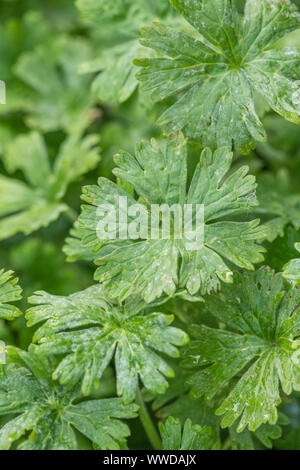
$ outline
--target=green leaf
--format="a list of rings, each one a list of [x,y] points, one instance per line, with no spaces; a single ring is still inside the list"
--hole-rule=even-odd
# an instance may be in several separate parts
[[[144,393],[146,401],[151,401],[151,407],[158,420],[164,420],[171,416],[177,418],[183,422],[190,418],[193,424],[199,425],[202,427],[208,427],[212,429],[216,440],[219,440],[219,423],[220,419],[214,413],[216,407],[215,404],[207,403],[203,398],[195,399],[189,394],[189,388],[186,381],[190,374],[190,372],[173,364],[174,360],[171,364],[175,372],[175,377],[169,380],[169,387],[163,395],[155,396],[149,393]]]
[[[0,174],[0,240],[6,239],[20,232],[27,235],[49,224],[58,218],[61,213],[69,210],[67,205],[61,202],[70,183],[95,167],[99,160],[98,150],[96,146],[98,138],[92,135],[81,139],[77,137],[69,137],[62,143],[52,171],[50,167],[48,154],[43,137],[37,131],[17,137],[7,144],[3,157],[4,163],[8,172],[11,173],[22,170],[27,183]]]
[[[293,390],[300,390],[299,375],[300,370],[299,355],[299,320],[300,290],[285,285],[281,274],[276,275],[268,268],[263,268],[252,274],[235,274],[235,288],[231,289],[225,286],[220,294],[206,297],[204,307],[221,321],[224,327],[220,329],[197,326],[190,328],[196,339],[186,351],[186,364],[201,369],[189,379],[195,397],[205,395],[209,400],[227,385],[231,390],[217,411],[217,415],[224,415],[221,422],[224,427],[231,426],[240,416],[241,418],[236,431],[241,432],[248,426],[250,431],[256,431],[263,423],[276,424],[278,415],[277,407],[281,401],[280,386],[285,394],[290,395]]]
[[[284,230],[289,223],[294,226],[297,231],[300,227],[300,193],[295,193],[293,190],[289,174],[286,169],[281,169],[276,175],[269,173],[263,173],[258,179],[258,188],[257,195],[259,202],[258,213],[271,217],[265,224],[269,228],[268,240],[272,241],[279,236],[284,236]]]
[[[294,284],[300,284],[300,259],[298,258],[299,259],[294,259],[292,260],[284,266],[283,271],[283,275],[286,279]],[[300,243],[295,243],[295,247],[299,253],[300,251]]]
[[[152,96],[155,102],[174,95],[179,99],[159,118],[158,123],[165,128],[166,133],[182,130],[186,136],[201,140],[204,146],[217,147],[234,145],[239,153],[247,153],[256,146],[256,141],[266,141],[266,133],[255,109],[254,94],[258,91],[273,110],[290,121],[299,123],[300,108],[299,101],[299,69],[300,57],[299,50],[294,47],[275,48],[273,44],[288,33],[300,27],[300,14],[295,6],[290,1],[246,0],[243,19],[239,15],[234,0],[170,0],[175,8],[195,29],[193,35],[170,28],[163,24],[156,22],[150,27],[141,28],[142,37],[141,44],[156,51],[161,56],[153,58],[138,58],[134,63],[143,68],[137,75],[143,90],[152,92]]]
[[[70,232],[70,236],[66,238],[65,243],[63,250],[67,257],[67,261],[74,262],[79,260],[94,261],[98,257],[97,251],[92,248],[87,246],[83,246],[82,241],[85,237],[89,235],[89,232],[79,227],[78,221],[76,221],[73,227]]]
[[[144,302],[140,302],[136,304],[131,302],[123,307],[105,299],[103,285],[96,285],[67,297],[58,297],[42,292],[38,293],[30,299],[31,303],[39,305],[28,310],[26,315],[29,327],[44,321],[35,334],[34,341],[40,344],[35,348],[40,354],[49,355],[65,355],[53,375],[54,378],[59,379],[61,383],[75,385],[81,380],[83,393],[88,394],[94,384],[101,376],[114,356],[117,380],[117,393],[122,396],[127,403],[135,398],[137,390],[139,378],[147,389],[155,393],[163,393],[169,384],[164,377],[173,377],[173,371],[160,354],[164,354],[171,357],[179,357],[179,352],[177,347],[187,343],[188,337],[184,332],[171,326],[174,316],[167,316],[157,312],[146,314]]]
[[[277,425],[263,424],[253,434],[247,429],[241,432],[237,432],[236,425],[231,426],[229,430],[231,442],[231,449],[236,450],[253,450],[260,449],[259,444],[263,444],[266,448],[270,449],[273,445],[272,441],[280,438],[282,434],[281,426]]]
[[[171,416],[166,420],[165,424],[160,423],[159,427],[162,438],[163,450],[218,450],[220,446],[219,442],[216,441],[210,427],[202,427],[198,425],[193,425],[191,420],[187,419],[184,424],[183,429],[180,420]]]
[[[47,44],[50,39],[50,30],[49,25],[40,11],[31,11],[29,10],[19,18],[14,15],[10,16],[5,22],[2,9],[2,21],[0,27],[0,79],[4,81],[7,85],[6,90],[6,104],[0,107],[0,115],[23,110],[24,105],[24,94],[25,92],[23,84],[17,79],[13,72],[15,64],[18,58],[22,53],[30,51],[39,44]]]
[[[28,126],[45,132],[63,129],[66,133],[77,134],[82,132],[92,123],[92,109],[94,101],[89,91],[90,81],[89,77],[83,76],[78,74],[79,63],[91,56],[90,46],[82,39],[72,39],[60,36],[57,40],[52,40],[46,45],[41,45],[29,52],[24,53],[19,57],[15,67],[16,74],[29,88],[24,97],[24,108],[27,113],[26,122]]]
[[[295,247],[295,244],[300,242],[300,230],[296,231],[292,226],[288,226],[285,232],[283,237],[279,237],[275,239],[272,243],[267,242],[265,245],[267,252],[265,256],[265,264],[269,266],[277,272],[282,272],[284,267],[290,260],[298,257],[298,252]]]
[[[13,271],[5,271],[2,269],[0,269],[0,319],[11,320],[21,315],[21,311],[16,307],[9,303],[17,301],[22,298],[22,290],[18,284],[18,278],[13,278]]]
[[[10,348],[10,364],[0,367],[0,415],[7,418],[7,423],[0,427],[0,450],[8,450],[15,441],[22,439],[18,445],[18,449],[25,450],[77,450],[79,446],[75,432],[75,429],[85,436],[100,449],[118,450],[130,433],[128,426],[119,420],[137,417],[137,406],[133,404],[126,405],[116,398],[82,401],[78,392],[78,388],[71,391],[51,381],[51,362],[32,353]]]
[[[253,269],[253,263],[262,262],[264,249],[256,244],[265,237],[265,229],[259,226],[259,221],[241,222],[230,221],[230,217],[239,213],[247,213],[256,206],[255,190],[256,186],[255,177],[248,175],[248,167],[242,167],[228,177],[233,155],[225,148],[218,149],[214,155],[208,148],[203,151],[189,188],[187,188],[187,159],[186,142],[180,134],[172,141],[164,141],[159,143],[154,140],[150,143],[143,141],[137,144],[135,157],[123,151],[114,158],[119,167],[114,170],[114,174],[134,187],[150,222],[150,205],[179,204],[183,210],[186,203],[193,205],[194,217],[196,204],[204,204],[204,243],[195,249],[190,249],[191,241],[195,241],[195,233],[186,232],[182,238],[171,235],[170,239],[164,239],[164,233],[160,233],[158,239],[153,239],[149,225],[137,240],[120,240],[120,233],[123,228],[122,220],[117,226],[116,239],[106,239],[98,233],[98,225],[101,220],[98,209],[101,204],[110,204],[119,212],[119,197],[127,197],[128,210],[138,202],[126,191],[104,178],[98,179],[98,186],[88,186],[83,188],[83,200],[90,205],[83,205],[76,232],[76,238],[72,243],[69,239],[67,251],[70,256],[92,258],[91,249],[96,255],[96,264],[100,265],[94,277],[100,282],[106,281],[105,290],[110,296],[125,299],[133,294],[140,294],[147,303],[164,294],[172,296],[178,288],[186,289],[190,295],[202,294],[220,287],[220,281],[231,282],[232,272],[226,260],[242,268]],[[135,218],[126,215],[128,224],[135,223]],[[78,237],[82,237],[82,249],[78,248]]]

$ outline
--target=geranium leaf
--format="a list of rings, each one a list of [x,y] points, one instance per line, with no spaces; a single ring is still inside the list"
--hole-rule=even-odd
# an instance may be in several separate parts
[[[115,160],[119,167],[114,170],[115,175],[133,186],[140,199],[136,200],[123,189],[104,178],[100,178],[97,186],[84,187],[82,199],[89,204],[83,206],[76,230],[76,239],[67,243],[77,259],[86,256],[90,259],[93,251],[96,255],[96,264],[100,265],[94,277],[101,282],[107,281],[105,288],[110,296],[125,299],[131,295],[139,293],[148,303],[164,294],[173,295],[178,288],[187,289],[189,295],[203,294],[220,287],[220,281],[231,282],[232,272],[228,265],[226,259],[242,268],[253,269],[253,264],[262,261],[264,249],[256,244],[266,236],[265,228],[259,226],[259,221],[242,222],[230,221],[231,216],[240,213],[247,213],[257,205],[255,194],[255,177],[248,175],[248,167],[240,168],[229,176],[226,176],[231,166],[232,154],[225,148],[218,149],[214,154],[207,148],[203,151],[189,188],[187,188],[187,159],[186,142],[180,134],[173,140],[159,143],[155,141],[137,143],[135,157],[123,152],[116,156]],[[197,244],[197,249],[190,250],[190,242],[195,240],[195,234],[184,233],[184,237],[178,239],[174,236],[153,239],[149,224],[145,229],[145,240],[141,236],[136,239],[119,239],[125,224],[120,222],[114,239],[105,238],[99,234],[97,228],[101,218],[98,210],[101,205],[110,204],[118,214],[119,197],[127,197],[128,209],[138,202],[142,202],[148,221],[150,220],[150,206],[166,204],[170,207],[177,203],[184,211],[185,203],[195,207],[202,204],[204,208],[204,243]],[[124,214],[128,224],[134,222],[134,218]],[[81,237],[82,250],[78,249],[78,237]]]
[[[161,100],[173,95],[179,96],[178,100],[162,114],[158,122],[169,133],[181,130],[189,137],[201,140],[204,146],[216,147],[233,145],[241,153],[247,153],[255,147],[257,141],[266,141],[266,133],[255,110],[254,93],[261,93],[270,107],[288,120],[299,123],[300,106],[299,101],[299,71],[300,55],[298,49],[294,47],[274,48],[274,43],[288,33],[300,27],[300,14],[295,6],[289,1],[246,0],[244,15],[241,19],[234,0],[170,0],[174,6],[195,29],[193,35],[172,29],[160,23],[155,23],[150,27],[142,28],[142,37],[141,44],[159,53],[161,57],[137,58],[134,63],[143,69],[136,75],[145,91],[151,91],[154,100]]]

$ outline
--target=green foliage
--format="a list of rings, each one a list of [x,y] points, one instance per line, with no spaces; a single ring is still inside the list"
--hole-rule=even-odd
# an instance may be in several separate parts
[[[211,428],[202,428],[197,425],[192,425],[192,423],[189,419],[185,421],[183,429],[179,419],[169,417],[164,424],[160,423],[160,431],[162,436],[163,450],[217,450],[219,447],[219,443],[214,440]]]
[[[293,283],[298,284],[300,284],[300,259],[298,258],[292,260],[284,266],[284,269],[283,276],[287,279]],[[300,251],[300,243],[296,243],[295,248],[296,248],[299,253]]]
[[[91,259],[92,253],[87,248],[97,250],[96,264],[100,265],[95,274],[95,278],[100,282],[109,281],[104,288],[111,297],[118,297],[122,300],[135,293],[140,293],[147,303],[164,294],[173,296],[178,288],[185,289],[192,295],[218,289],[221,281],[232,282],[232,272],[223,258],[242,268],[253,269],[253,264],[262,261],[263,248],[256,244],[265,237],[265,229],[259,226],[259,220],[247,222],[231,222],[228,216],[249,211],[256,206],[255,190],[256,186],[254,177],[247,175],[248,167],[242,167],[226,178],[231,165],[232,155],[226,148],[219,149],[213,154],[208,148],[203,151],[189,188],[187,190],[187,159],[186,142],[180,134],[174,141],[159,143],[155,141],[137,143],[135,158],[124,152],[116,156],[115,160],[119,167],[113,171],[117,177],[130,184],[144,203],[148,221],[151,213],[147,209],[152,204],[179,204],[183,208],[185,204],[204,204],[205,237],[204,243],[192,251],[189,247],[195,240],[194,230],[185,233],[183,238],[177,240],[175,235],[170,239],[151,239],[150,227],[141,227],[139,240],[130,240],[122,241],[118,235],[116,240],[102,239],[97,230],[99,222],[98,207],[102,204],[110,203],[118,209],[118,196],[128,196],[128,209],[137,202],[125,190],[103,178],[98,179],[98,186],[90,186],[83,189],[83,200],[91,205],[84,206],[75,231],[76,239],[68,242],[67,253],[71,256],[78,258],[78,236],[82,238],[82,256]],[[132,222],[129,217],[128,226]]]
[[[109,37],[105,37],[108,46],[102,49],[99,57],[91,61],[82,63],[80,70],[84,73],[100,72],[93,82],[92,91],[101,101],[122,103],[128,99],[136,89],[138,83],[135,77],[136,69],[133,63],[133,59],[145,55],[145,49],[139,42],[139,29],[141,25],[151,23],[155,18],[167,19],[171,9],[168,0],[124,0],[111,2],[107,0],[77,0],[77,5],[80,12],[85,21],[96,29],[96,38],[98,32],[103,34],[103,27]]]
[[[246,1],[244,17],[240,18],[234,0],[171,0],[172,4],[195,29],[193,36],[184,32],[169,28],[165,24],[157,22],[142,29],[142,45],[155,50],[160,56],[156,58],[144,58],[135,60],[135,64],[144,68],[137,76],[146,91],[150,91],[154,100],[162,100],[172,95],[180,93],[178,101],[163,113],[158,122],[168,133],[183,129],[187,136],[202,140],[204,146],[231,146],[232,141],[239,153],[248,153],[255,145],[256,141],[266,141],[266,133],[255,110],[254,93],[261,93],[268,104],[275,111],[290,121],[299,123],[299,53],[297,48],[275,48],[274,44],[288,33],[300,28],[300,15],[296,7],[289,0],[279,1],[251,0]]]
[[[20,300],[22,296],[21,297],[22,290],[18,284],[18,278],[13,278],[13,272],[9,271],[7,272],[2,269],[0,271],[0,318],[2,319],[11,320],[21,315],[21,311],[16,307],[9,303],[14,302]]]
[[[123,395],[125,401],[129,402],[135,398],[139,376],[144,386],[154,393],[164,393],[168,384],[163,376],[172,377],[173,371],[159,353],[174,357],[179,355],[177,347],[185,344],[189,338],[184,332],[176,328],[169,326],[173,320],[173,316],[167,316],[157,312],[145,314],[145,306],[141,301],[131,302],[123,307],[106,301],[102,285],[97,285],[67,297],[56,297],[42,292],[38,293],[29,300],[39,306],[29,309],[26,316],[29,321],[29,326],[45,322],[37,331],[34,336],[34,341],[41,343],[36,349],[42,355],[66,355],[54,372],[53,377],[64,384],[69,383],[74,386],[82,379],[82,390],[85,395],[89,394],[93,385],[100,377],[114,356],[115,362],[118,395]]]
[[[231,449],[236,450],[253,450],[262,449],[262,445],[269,449],[273,447],[273,440],[281,438],[282,432],[281,427],[278,425],[262,424],[253,434],[247,429],[241,432],[237,432],[235,424],[229,429],[230,437]]]
[[[300,227],[300,193],[296,194],[294,192],[290,181],[288,172],[283,169],[276,174],[271,174],[265,173],[261,175],[258,181],[258,191],[257,193],[260,204],[258,210],[260,214],[264,214],[273,217],[264,224],[269,228],[268,240],[272,241],[278,236],[283,236],[285,227],[289,224],[292,224],[297,231]]]
[[[300,0],[33,0],[1,0],[0,7],[0,101],[7,104],[0,104],[0,383],[0,450],[166,450],[300,450],[300,132]],[[193,205],[190,228],[186,222],[186,204]],[[127,197],[127,207],[120,210],[120,197]],[[179,212],[183,212],[183,227],[177,226]]]
[[[5,149],[3,160],[8,172],[12,173],[18,170],[22,171],[27,183],[4,175],[0,175],[0,199],[1,203],[0,214],[0,239],[4,239],[21,232],[27,235],[40,228],[48,225],[56,219],[61,213],[69,210],[68,206],[61,201],[70,183],[95,167],[99,160],[99,155],[96,146],[98,137],[91,135],[82,139],[75,137],[68,137],[61,146],[52,169],[51,170],[47,149],[43,137],[37,132],[31,132],[30,134],[19,136],[9,143]]]
[[[98,449],[119,449],[129,435],[129,427],[118,420],[123,418],[127,419],[136,417],[137,408],[134,404],[125,405],[117,398],[82,401],[76,387],[72,390],[65,389],[53,382],[49,373],[52,364],[49,360],[38,357],[31,352],[26,352],[16,349],[11,349],[11,363],[6,366],[0,366],[0,416],[16,415],[16,417],[9,420],[0,430],[0,450],[8,450],[15,441],[22,439],[18,446],[19,450],[74,450],[79,448],[78,441],[75,430],[86,436]]]
[[[15,74],[30,88],[24,95],[23,108],[27,113],[26,122],[29,126],[46,132],[61,129],[68,133],[76,134],[88,127],[92,120],[92,109],[94,101],[88,91],[91,79],[78,74],[78,65],[91,54],[89,45],[80,38],[72,39],[63,37],[44,45],[39,45],[32,51],[24,53],[19,57],[15,67]]]
[[[284,285],[281,274],[275,275],[269,268],[262,268],[254,274],[236,274],[234,291],[225,286],[220,294],[206,298],[205,308],[213,315],[218,316],[225,327],[221,329],[214,329],[195,325],[191,329],[196,340],[188,347],[185,364],[201,368],[189,380],[194,396],[204,395],[209,399],[213,398],[219,390],[230,384],[230,391],[217,410],[217,415],[223,415],[222,427],[230,426],[241,417],[236,431],[241,432],[248,426],[249,430],[254,431],[263,423],[275,424],[278,418],[277,407],[281,401],[280,384],[285,394],[289,395],[294,390],[300,390],[299,377],[299,319],[300,291]]]

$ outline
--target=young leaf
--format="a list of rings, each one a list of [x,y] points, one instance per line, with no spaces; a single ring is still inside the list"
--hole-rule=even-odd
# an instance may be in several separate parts
[[[156,22],[150,27],[142,28],[142,45],[155,50],[161,56],[156,58],[138,58],[134,63],[143,69],[136,75],[145,91],[151,91],[154,101],[162,100],[173,95],[179,96],[178,100],[162,114],[158,122],[169,133],[181,130],[189,137],[202,140],[203,146],[217,147],[234,145],[240,153],[247,153],[255,147],[256,141],[266,141],[266,133],[255,109],[254,92],[261,93],[270,107],[285,118],[293,122],[300,123],[299,84],[299,70],[300,56],[297,47],[275,48],[274,43],[290,32],[300,27],[300,14],[295,6],[288,0],[246,0],[244,16],[241,20],[234,0],[170,0],[174,6],[195,29],[194,36],[170,28],[161,23]]]
[[[125,215],[129,229],[137,222],[126,214],[138,202],[124,190],[104,178],[98,179],[98,186],[88,186],[83,188],[83,199],[90,205],[84,205],[79,220],[79,227],[82,231],[82,246],[97,251],[96,264],[100,265],[94,277],[100,282],[108,281],[104,287],[109,295],[123,300],[133,294],[140,294],[146,302],[150,302],[164,294],[173,295],[178,288],[186,289],[190,295],[202,294],[220,287],[220,281],[231,282],[232,273],[226,260],[242,268],[253,269],[253,264],[262,261],[264,249],[256,244],[265,237],[265,229],[259,226],[258,219],[247,222],[233,222],[229,220],[233,214],[249,212],[256,204],[255,190],[256,186],[255,177],[248,175],[248,167],[243,167],[227,177],[231,165],[232,155],[226,148],[219,149],[213,154],[208,148],[203,151],[190,186],[187,191],[187,159],[186,142],[180,134],[175,140],[158,143],[154,140],[150,143],[144,141],[137,144],[135,157],[123,152],[114,158],[119,167],[114,170],[114,174],[134,187],[140,202],[144,203],[148,227],[143,227],[145,233],[138,235],[138,240],[120,240],[120,234],[124,227],[122,220],[117,224],[116,239],[105,239],[98,231],[98,225],[102,219],[98,210],[101,204],[111,204],[118,215],[119,209],[119,197],[127,197],[128,211]],[[186,230],[181,238],[171,234],[169,240],[161,233],[157,240],[152,237],[150,220],[154,204],[171,206],[176,203],[184,210],[185,204],[193,205],[194,217],[196,204],[204,205],[204,243],[199,243],[196,248],[191,249],[191,242],[195,241],[195,234]],[[80,257],[80,251],[77,247],[76,256]],[[84,248],[81,255],[85,256]]]
[[[215,440],[212,430],[208,427],[202,427],[198,425],[193,425],[191,420],[187,419],[184,424],[183,429],[180,420],[171,416],[166,420],[165,424],[160,423],[159,427],[162,438],[163,450],[218,450],[220,446],[219,442]]]
[[[137,406],[133,404],[126,405],[118,398],[96,400],[80,401],[80,394],[76,388],[70,391],[53,382],[51,378],[51,362],[32,353],[10,348],[12,356],[11,363],[0,367],[0,416],[4,416],[9,419],[2,427],[0,424],[0,450],[8,450],[14,442],[22,439],[17,448],[21,450],[78,450],[79,446],[76,435],[75,430],[79,431],[100,449],[118,450],[130,433],[128,426],[119,420],[137,417]]]
[[[68,206],[61,201],[69,184],[96,166],[99,160],[98,150],[95,146],[99,140],[94,136],[89,136],[80,140],[78,137],[70,137],[66,139],[60,148],[53,170],[51,170],[46,146],[43,137],[36,131],[29,134],[20,136],[11,141],[6,147],[3,158],[7,170],[10,174],[21,169],[28,184],[18,180],[0,174],[0,239],[5,239],[20,232],[27,235],[40,228],[48,225],[58,218],[61,213],[68,210]]]
[[[165,354],[171,357],[178,357],[179,353],[177,347],[183,345],[188,341],[188,336],[182,331],[169,325],[174,321],[171,315],[167,316],[160,313],[146,313],[144,303],[138,301],[136,305],[131,302],[123,307],[105,299],[103,285],[96,285],[67,297],[58,297],[42,292],[38,293],[30,299],[31,303],[39,305],[28,310],[26,316],[29,326],[44,322],[35,333],[34,341],[40,343],[35,349],[41,354],[48,355],[65,355],[53,375],[54,378],[59,379],[61,383],[74,385],[81,381],[83,394],[88,394],[94,384],[101,376],[114,356],[117,380],[117,393],[122,396],[127,403],[136,397],[139,377],[145,387],[154,393],[163,393],[169,384],[164,377],[173,377],[173,371],[159,353]]]
[[[284,236],[284,230],[288,224],[292,224],[297,231],[300,227],[300,193],[294,193],[291,184],[289,174],[285,169],[281,169],[276,175],[269,173],[263,173],[258,179],[258,188],[257,195],[259,202],[259,206],[258,211],[260,214],[274,216],[264,224],[269,228],[268,240],[272,241],[279,236]]]
[[[230,426],[241,416],[237,431],[241,432],[247,427],[253,432],[265,423],[276,424],[278,415],[277,407],[281,401],[280,392],[280,384],[284,393],[288,395],[294,390],[300,390],[299,376],[300,371],[299,354],[299,320],[300,290],[285,285],[281,274],[276,275],[268,268],[263,268],[252,274],[235,274],[235,288],[231,289],[225,286],[220,294],[207,297],[204,307],[219,319],[227,328],[215,329],[203,326],[190,328],[196,338],[186,352],[186,364],[201,369],[188,380],[196,397],[205,395],[209,400],[228,384],[232,389],[217,411],[217,415],[223,415],[222,422],[223,427]]]
[[[300,259],[298,258],[299,259],[294,259],[292,260],[284,266],[283,271],[283,276],[288,280],[294,284],[300,284]],[[296,243],[295,247],[300,253],[300,243]]]
[[[24,96],[24,108],[28,114],[26,121],[29,127],[36,128],[45,132],[63,129],[67,133],[77,134],[82,132],[92,123],[92,116],[91,112],[94,101],[89,91],[90,81],[89,77],[79,75],[77,70],[80,63],[92,54],[85,40],[60,37],[46,45],[40,45],[32,51],[22,54],[19,58],[15,67],[16,74],[29,88],[30,92]]]
[[[9,303],[17,301],[22,298],[22,290],[18,284],[18,278],[13,278],[13,271],[5,271],[2,269],[0,269],[0,319],[11,320],[21,315],[21,311],[16,307]]]

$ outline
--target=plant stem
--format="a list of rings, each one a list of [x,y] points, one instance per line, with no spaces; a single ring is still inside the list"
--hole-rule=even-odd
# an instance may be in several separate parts
[[[139,412],[140,418],[141,421],[148,438],[152,446],[155,450],[161,450],[162,444],[161,446],[161,441],[158,433],[153,423],[150,415],[145,404],[140,390],[138,390],[137,394],[136,401],[140,408]]]

